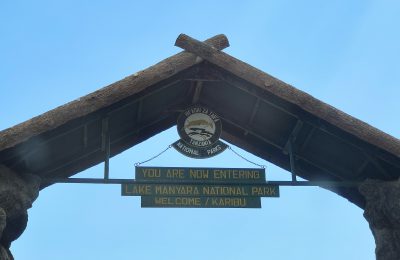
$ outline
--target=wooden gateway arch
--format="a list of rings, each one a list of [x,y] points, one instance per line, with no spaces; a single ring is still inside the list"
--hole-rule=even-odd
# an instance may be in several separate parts
[[[364,214],[375,238],[377,259],[400,259],[400,140],[385,133],[221,51],[230,45],[225,35],[218,35],[202,42],[181,34],[175,44],[185,50],[157,64],[114,83],[97,91],[0,132],[0,259],[13,259],[9,249],[11,243],[21,235],[27,225],[27,212],[38,195],[39,190],[55,183],[72,181],[69,177],[98,163],[105,162],[105,178],[98,181],[107,183],[108,179],[108,159],[113,156],[147,139],[176,124],[179,113],[194,104],[206,106],[217,112],[223,123],[222,138],[282,168],[292,172],[293,180],[287,185],[317,185],[329,189],[365,210]],[[310,182],[296,182],[296,175]]]

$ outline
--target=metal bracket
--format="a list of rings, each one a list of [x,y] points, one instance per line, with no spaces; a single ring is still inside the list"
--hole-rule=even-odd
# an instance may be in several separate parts
[[[299,120],[298,120],[287,141],[284,148],[284,153],[289,154],[290,165],[292,176],[292,181],[295,182],[297,181],[296,176],[296,171],[294,150],[294,145],[298,135],[303,125],[303,122]]]
[[[101,150],[104,151],[105,155],[104,166],[104,179],[109,179],[109,168],[110,148],[110,143],[109,124],[109,118],[107,117],[102,120],[102,141]]]
[[[293,150],[293,146],[292,141],[289,141],[288,148],[290,163],[292,177],[292,181],[295,182],[297,181],[296,176],[295,159]]]

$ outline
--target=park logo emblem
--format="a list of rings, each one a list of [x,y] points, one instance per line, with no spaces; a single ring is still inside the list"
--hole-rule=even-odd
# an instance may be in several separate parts
[[[199,106],[194,106],[184,110],[178,118],[177,125],[178,133],[181,139],[176,142],[172,145],[176,150],[188,157],[200,159],[212,157],[224,151],[228,146],[219,140],[222,129],[222,125],[220,117],[213,111],[205,107]]]

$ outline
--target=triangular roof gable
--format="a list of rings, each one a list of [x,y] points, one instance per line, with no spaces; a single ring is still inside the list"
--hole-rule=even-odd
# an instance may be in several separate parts
[[[356,181],[368,178],[385,179],[394,179],[400,176],[400,141],[314,98],[309,95],[286,84],[218,50],[229,45],[226,37],[220,35],[212,38],[204,44],[184,35],[177,38],[176,44],[192,53],[184,52],[173,56],[151,67],[86,96],[16,126],[0,132],[0,153],[1,163],[20,172],[30,171],[45,177],[68,177],[104,160],[104,150],[102,146],[102,133],[106,117],[111,131],[111,156],[116,154],[158,133],[175,124],[178,112],[193,103],[200,103],[210,107],[220,114],[223,120],[223,138],[285,169],[290,170],[290,162],[287,152],[289,140],[293,142],[296,161],[296,173],[306,179],[315,180]],[[355,188],[337,188],[336,192],[363,207],[363,199]],[[55,151],[58,146],[66,147],[60,152]],[[49,165],[42,165],[45,160]]]

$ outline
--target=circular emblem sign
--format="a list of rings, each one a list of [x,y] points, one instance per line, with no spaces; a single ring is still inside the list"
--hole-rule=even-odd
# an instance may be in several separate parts
[[[204,107],[199,106],[195,106],[186,110],[179,116],[177,124],[178,132],[179,135],[184,142],[189,145],[198,148],[205,148],[211,146],[216,143],[219,139],[221,132],[221,121],[219,117],[216,113],[209,109]]]
[[[200,159],[210,158],[223,152],[228,146],[219,140],[221,133],[221,121],[218,115],[210,109],[200,106],[193,106],[182,113],[178,118],[177,126],[179,135],[181,139],[172,144],[175,149],[186,156],[193,158]]]

